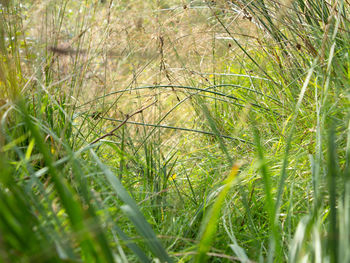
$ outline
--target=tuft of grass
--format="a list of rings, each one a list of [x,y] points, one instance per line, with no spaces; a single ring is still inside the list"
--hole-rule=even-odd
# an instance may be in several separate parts
[[[6,262],[173,262],[240,262],[345,262],[350,260],[349,194],[350,148],[349,93],[350,75],[349,6],[347,0],[331,1],[309,0],[283,1],[186,1],[182,3],[170,0],[154,1],[12,1],[0,2],[0,260]],[[238,160],[243,162],[238,172]]]

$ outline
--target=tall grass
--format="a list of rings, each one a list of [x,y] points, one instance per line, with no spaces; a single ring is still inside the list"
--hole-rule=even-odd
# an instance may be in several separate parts
[[[2,1],[0,8],[0,112],[1,122],[0,151],[0,259],[5,262],[188,262],[346,262],[350,260],[349,245],[350,161],[349,82],[349,4],[346,0],[332,1],[305,0],[287,1],[211,1],[179,3],[171,0],[154,3],[99,1],[49,3],[25,1]],[[135,27],[119,29],[117,25],[130,23],[118,18],[119,14],[135,16]],[[135,43],[147,43],[147,32],[151,29],[158,32],[142,51]],[[119,41],[127,46],[121,53],[113,41],[123,31],[127,37]],[[41,31],[41,38],[31,38]],[[181,19],[193,26],[190,30]],[[192,41],[186,40],[189,35],[193,35]]]

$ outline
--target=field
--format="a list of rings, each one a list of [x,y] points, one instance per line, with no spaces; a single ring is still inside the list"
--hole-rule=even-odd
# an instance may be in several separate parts
[[[350,262],[350,4],[348,0],[212,0],[156,0],[142,1],[88,0],[82,1],[0,0],[0,262],[318,262]]]

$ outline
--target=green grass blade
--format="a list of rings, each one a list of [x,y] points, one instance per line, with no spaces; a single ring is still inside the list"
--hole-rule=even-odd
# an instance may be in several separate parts
[[[89,150],[92,156],[104,173],[112,187],[115,192],[118,196],[125,204],[122,208],[129,218],[134,224],[136,228],[140,235],[142,235],[155,257],[158,257],[161,262],[172,262],[171,258],[168,255],[163,246],[156,236],[153,230],[140,211],[135,201],[131,197],[127,191],[123,186],[116,175],[115,175],[104,165],[102,163],[93,150]]]
[[[329,218],[330,216],[329,222],[328,245],[330,257],[330,263],[334,263],[338,262],[338,239],[339,233],[338,233],[337,210],[337,206],[336,201],[337,197],[336,190],[336,181],[338,172],[337,169],[338,164],[337,163],[337,158],[334,130],[332,126],[329,136],[329,139],[328,143],[329,147],[328,152],[328,172],[327,176],[328,180],[329,201],[330,211]]]
[[[74,196],[73,191],[60,175],[55,167],[49,150],[43,139],[37,126],[34,125],[31,118],[25,109],[23,102],[22,101],[19,105],[23,112],[23,117],[26,124],[31,132],[33,138],[34,138],[39,150],[43,156],[43,158],[48,168],[49,173],[55,186],[55,188],[62,203],[67,212],[71,224],[75,232],[79,233],[78,237],[82,250],[84,259],[88,262],[94,261],[94,258],[98,257],[95,250],[94,245],[89,235],[84,222],[84,213],[82,207]]]
[[[202,222],[200,240],[198,247],[198,253],[195,258],[195,263],[201,263],[206,261],[207,257],[207,253],[209,252],[211,244],[214,238],[217,228],[218,221],[220,216],[220,212],[224,202],[226,196],[228,192],[231,188],[236,178],[238,172],[239,166],[237,163],[232,168],[231,172],[226,180],[223,188],[219,194],[207,216]]]
[[[270,233],[271,234],[270,238],[269,247],[268,258],[268,262],[272,262],[275,254],[275,250],[279,251],[280,245],[279,241],[280,239],[279,228],[275,221],[275,210],[276,204],[273,200],[272,195],[272,186],[271,177],[269,173],[264,155],[263,149],[261,145],[260,138],[258,131],[255,129],[254,131],[257,150],[260,164],[260,168],[263,179],[264,188],[265,194],[265,208],[267,212],[268,216]]]
[[[140,248],[137,244],[136,244],[115,224],[114,224],[113,228],[117,233],[120,238],[124,241],[126,246],[132,251],[133,251],[140,261],[141,262],[146,263],[150,263],[151,261],[146,255]]]

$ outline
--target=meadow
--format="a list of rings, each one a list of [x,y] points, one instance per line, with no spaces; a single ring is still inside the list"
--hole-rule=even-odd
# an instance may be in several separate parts
[[[350,4],[348,0],[154,0],[144,1],[88,0],[82,1],[0,0],[0,262],[277,262],[350,262]]]

